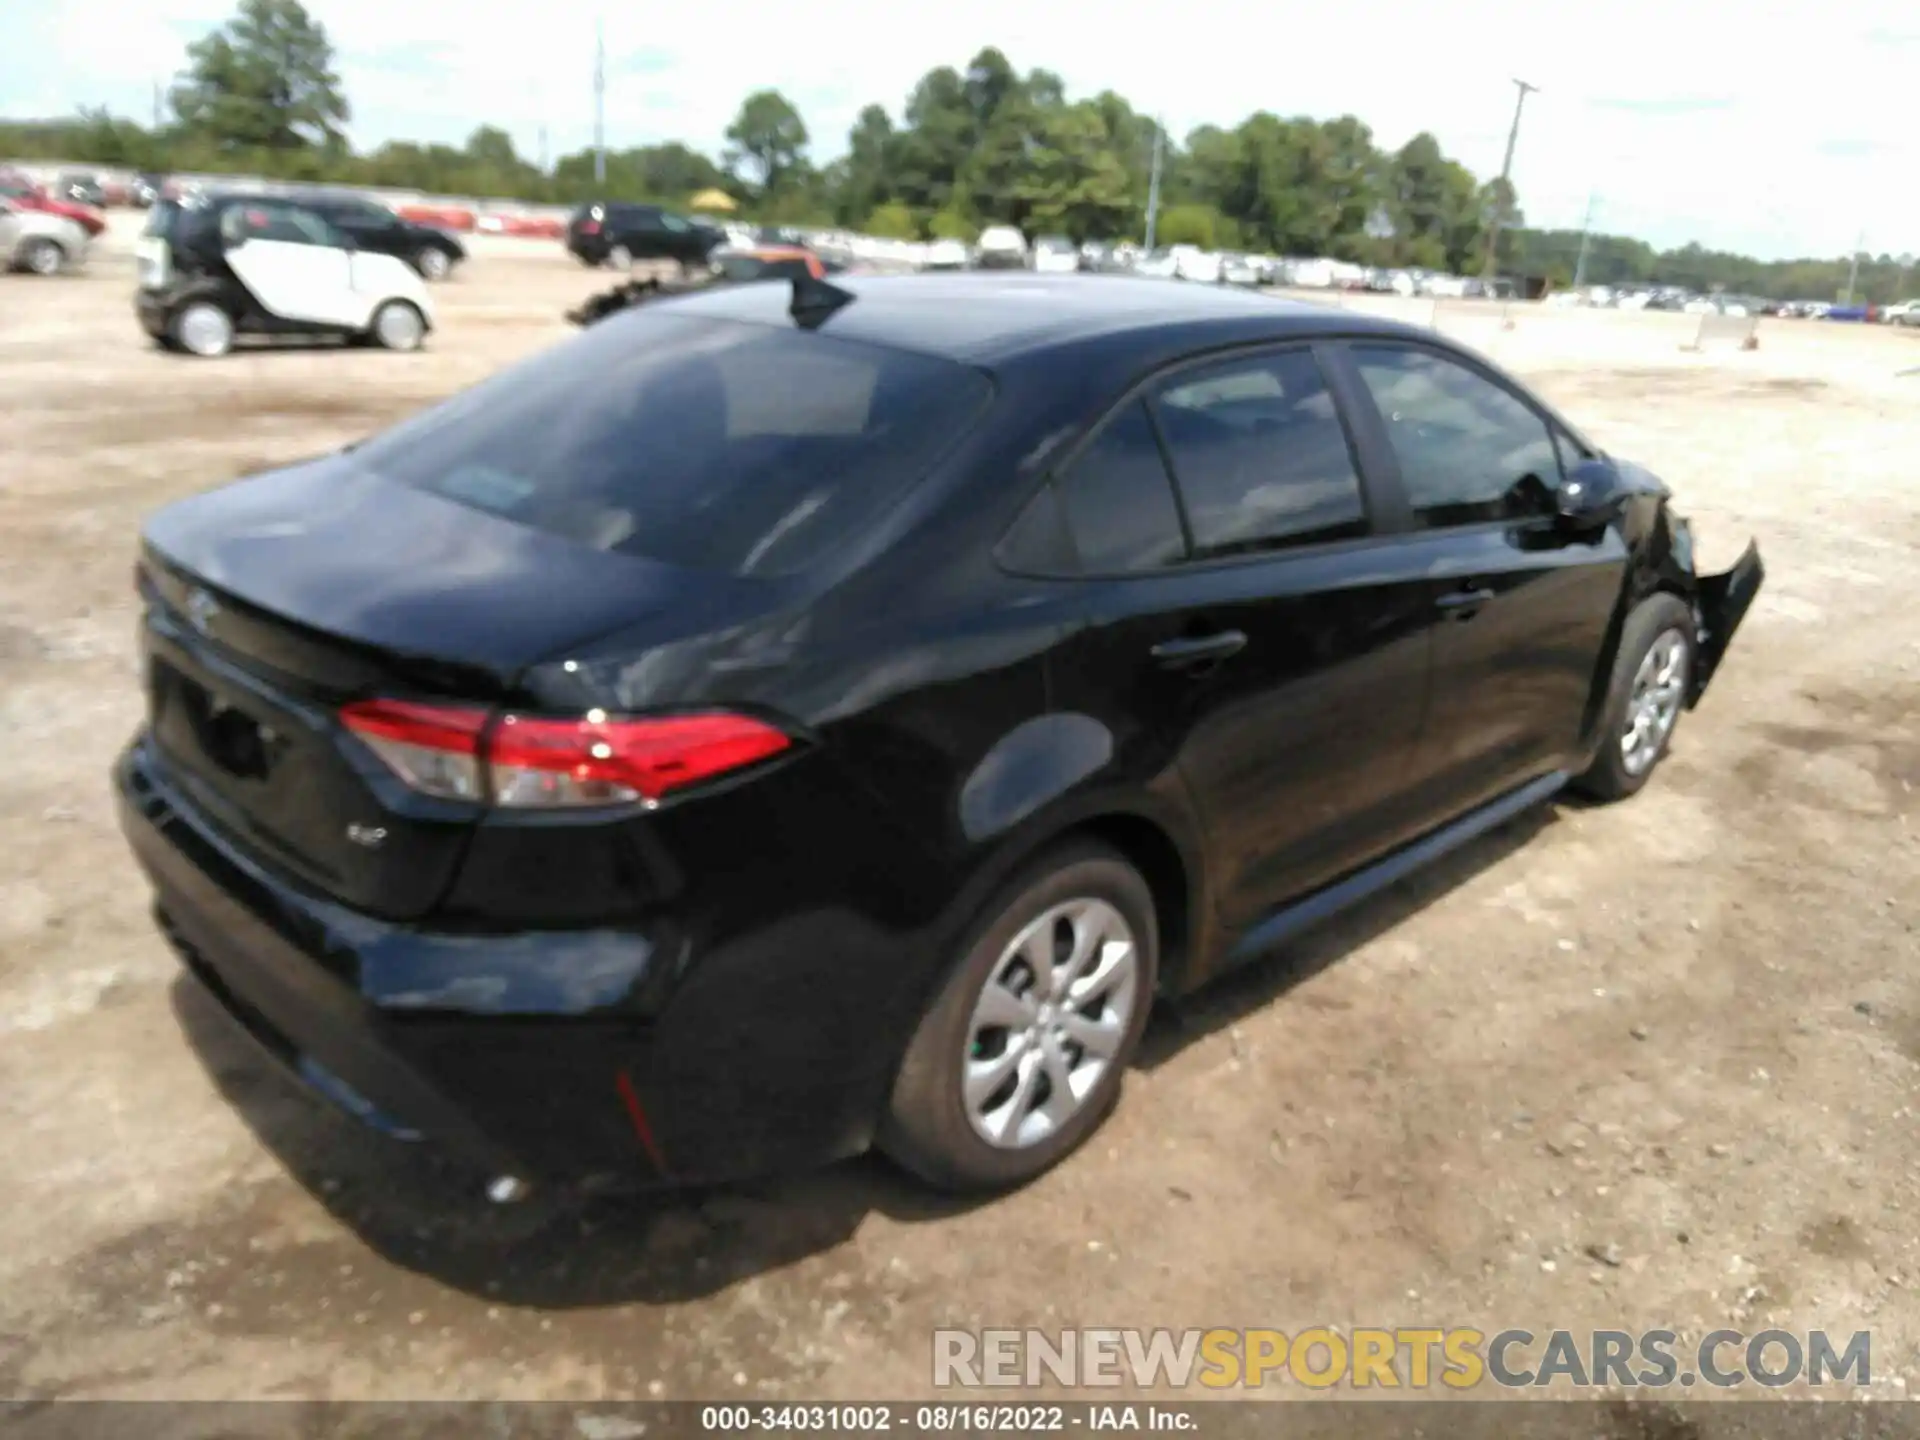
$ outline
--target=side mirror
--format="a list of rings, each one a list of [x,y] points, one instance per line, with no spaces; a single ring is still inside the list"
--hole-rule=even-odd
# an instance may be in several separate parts
[[[1601,457],[1581,462],[1569,473],[1555,492],[1555,509],[1559,520],[1571,530],[1589,530],[1603,527],[1618,515],[1629,491],[1614,463]]]

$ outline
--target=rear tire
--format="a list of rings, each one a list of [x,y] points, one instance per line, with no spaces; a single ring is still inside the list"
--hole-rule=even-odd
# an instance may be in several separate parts
[[[445,251],[432,246],[422,247],[415,257],[415,267],[427,282],[436,283],[444,281],[451,273],[452,261]]]
[[[424,316],[413,304],[405,301],[390,301],[381,305],[373,317],[369,332],[374,341],[387,350],[404,353],[418,350],[424,342],[426,327]]]
[[[633,258],[628,248],[623,245],[614,245],[608,252],[605,263],[610,268],[623,273],[631,273]]]
[[[1609,802],[1629,797],[1643,788],[1665,755],[1685,706],[1694,671],[1696,637],[1692,609],[1678,597],[1664,592],[1647,597],[1630,613],[1623,628],[1600,722],[1601,746],[1588,770],[1573,781],[1573,788],[1597,800]]]
[[[58,274],[66,267],[66,254],[60,244],[50,238],[38,237],[27,241],[19,253],[18,262],[22,269],[41,277],[50,277]]]
[[[1080,841],[1040,857],[1004,886],[960,947],[958,959],[910,1041],[880,1128],[879,1145],[897,1163],[937,1188],[952,1191],[995,1190],[1028,1182],[1066,1157],[1091,1135],[1112,1111],[1155,995],[1159,936],[1151,891],[1137,870],[1109,846]]]
[[[232,317],[216,303],[203,300],[189,303],[174,317],[169,329],[169,337],[174,347],[200,358],[218,358],[230,353],[234,343],[235,329]]]

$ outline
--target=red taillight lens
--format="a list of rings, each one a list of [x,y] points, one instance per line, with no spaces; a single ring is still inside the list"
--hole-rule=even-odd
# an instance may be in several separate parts
[[[484,711],[379,700],[348,705],[340,717],[404,782],[423,792],[453,799],[489,800],[502,808],[560,808],[657,801],[672,791],[708,780],[779,754],[793,743],[783,731],[750,717],[724,712],[636,719],[609,717],[597,710],[577,719],[508,714],[489,728]]]
[[[579,228],[580,233],[588,235],[597,235],[600,230],[599,222],[592,220],[585,220],[580,223]]]
[[[485,779],[480,746],[488,715],[485,710],[427,705],[387,700],[371,700],[350,704],[341,711],[341,721],[411,788],[446,799],[477,801],[485,799]]]

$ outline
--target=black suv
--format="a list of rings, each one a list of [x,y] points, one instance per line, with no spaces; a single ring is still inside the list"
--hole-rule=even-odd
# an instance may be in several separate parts
[[[616,269],[628,269],[634,260],[673,260],[688,268],[708,264],[712,251],[727,241],[725,232],[652,204],[596,203],[580,206],[569,222],[565,243],[570,252],[586,266],[609,265]]]
[[[360,249],[390,254],[405,260],[428,281],[445,280],[455,266],[467,259],[467,252],[459,240],[444,231],[408,221],[376,201],[361,195],[300,195],[298,204],[327,220],[347,234]]]

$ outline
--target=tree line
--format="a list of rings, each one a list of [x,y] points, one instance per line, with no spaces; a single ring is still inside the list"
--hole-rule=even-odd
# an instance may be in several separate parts
[[[1113,90],[1075,99],[1047,69],[1018,70],[998,48],[984,48],[963,67],[940,66],[921,76],[896,116],[880,103],[861,110],[837,159],[817,165],[805,118],[778,90],[758,90],[744,98],[716,157],[677,141],[608,151],[601,185],[591,149],[573,152],[546,169],[520,154],[504,130],[481,125],[462,146],[393,140],[360,154],[344,138],[351,111],[325,30],[296,0],[243,0],[228,24],[190,46],[162,123],[150,127],[97,109],[49,122],[0,122],[0,155],[165,171],[228,173],[562,204],[609,198],[683,204],[699,190],[723,189],[747,217],[767,223],[842,226],[893,238],[971,238],[991,222],[1078,239],[1142,240],[1156,143],[1162,156],[1156,241],[1478,274],[1489,235],[1498,234],[1498,267],[1567,284],[1580,266],[1580,232],[1530,229],[1507,182],[1481,180],[1426,132],[1387,150],[1358,117],[1287,117],[1261,110],[1230,129],[1206,124],[1177,139]],[[1846,283],[1846,260],[1764,261],[1690,246],[1662,252],[1627,236],[1591,235],[1583,273],[1590,283],[1656,282],[1785,298],[1828,298]],[[1857,294],[1889,301],[1908,278],[1890,256],[1862,264]]]

